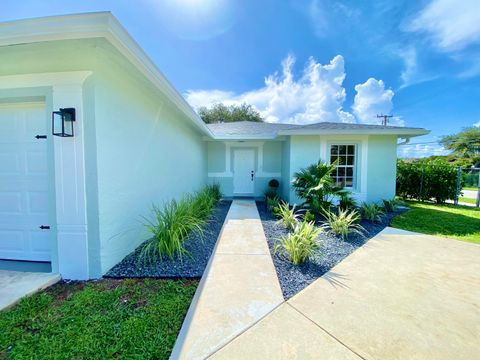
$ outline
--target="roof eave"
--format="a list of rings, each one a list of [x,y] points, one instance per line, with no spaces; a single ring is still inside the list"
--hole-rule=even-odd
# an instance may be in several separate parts
[[[405,129],[346,129],[342,130],[326,129],[319,129],[307,130],[309,129],[289,130],[279,131],[278,134],[281,135],[395,135],[401,137],[405,136],[410,137],[425,135],[431,132],[425,129],[411,129],[407,128]]]
[[[208,136],[213,137],[212,133],[183,97],[166,78],[143,50],[110,12],[97,12],[95,13],[65,15],[13,21],[0,23],[0,46],[4,46],[49,41],[67,40],[72,39],[105,38],[145,76],[177,106],[193,123],[201,132]]]

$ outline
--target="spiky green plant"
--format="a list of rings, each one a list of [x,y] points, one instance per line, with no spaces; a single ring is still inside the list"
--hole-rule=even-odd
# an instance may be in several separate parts
[[[287,230],[294,230],[298,222],[300,217],[299,213],[295,211],[295,204],[291,209],[288,202],[282,201],[276,209],[275,213],[279,218],[278,222],[282,224]]]
[[[360,211],[361,217],[366,220],[368,220],[374,222],[380,222],[385,214],[384,212],[377,204],[373,203],[368,204],[364,202],[361,204]]]
[[[383,209],[384,207],[385,212],[390,213],[395,212],[399,204],[399,201],[395,198],[391,198],[393,199],[384,199],[382,200],[383,204]]]
[[[184,245],[184,243],[190,233],[196,233],[203,236],[205,221],[204,217],[194,213],[195,204],[193,196],[187,196],[178,201],[172,200],[166,203],[160,208],[154,205],[152,206],[153,218],[152,220],[145,218],[145,225],[148,230],[153,236],[152,240],[147,243],[142,251],[143,257],[152,260],[157,258],[161,260],[165,255],[172,259],[177,255],[180,259],[189,254]]]
[[[320,212],[330,208],[332,197],[342,189],[335,186],[331,174],[337,165],[337,162],[328,165],[319,160],[318,162],[300,170],[294,174],[292,185],[297,195],[305,201],[303,203],[315,211]]]
[[[337,235],[341,236],[343,240],[346,240],[349,234],[354,233],[364,235],[365,230],[359,223],[360,217],[359,213],[355,210],[345,210],[339,209],[337,213],[329,211],[325,211],[323,214],[325,218],[325,223],[323,226],[326,230]]]
[[[220,188],[216,183],[205,187],[192,195],[188,194],[179,200],[172,200],[164,204],[162,208],[152,205],[153,218],[149,219],[144,217],[144,224],[153,237],[146,244],[142,250],[142,258],[152,261],[156,259],[161,259],[166,256],[172,259],[176,256],[181,260],[185,256],[189,255],[185,247],[185,242],[191,233],[195,233],[203,237],[205,225],[209,218],[215,205],[222,196]]]
[[[307,210],[303,216],[303,221],[308,222],[313,222],[315,221],[315,217],[314,214],[311,213],[310,210]]]
[[[339,200],[338,207],[343,210],[350,210],[355,209],[356,205],[355,199],[351,196],[350,192],[346,191],[343,191],[339,193]]]
[[[274,251],[275,253],[279,252],[288,258],[294,265],[298,265],[315,256],[320,246],[316,239],[323,229],[315,226],[313,222],[308,222],[304,221],[297,224],[293,232],[287,234],[277,241],[274,246]]]
[[[279,207],[281,200],[281,199],[275,196],[275,197],[268,198],[267,196],[266,200],[266,204],[268,211],[273,212],[274,212],[275,209]]]

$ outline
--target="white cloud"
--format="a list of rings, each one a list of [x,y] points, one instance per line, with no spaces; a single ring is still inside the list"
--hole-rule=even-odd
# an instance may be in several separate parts
[[[478,122],[473,124],[474,127],[479,127],[480,129],[480,121],[478,121]]]
[[[422,32],[428,34],[432,39],[435,46],[441,50],[449,52],[461,50],[472,44],[480,43],[480,8],[478,0],[433,0],[425,7],[406,25],[405,30],[412,32]]]
[[[343,57],[339,55],[335,56],[329,64],[323,65],[311,58],[306,65],[300,78],[295,80],[293,69],[296,60],[292,54],[282,61],[282,74],[275,73],[265,78],[265,85],[258,89],[239,94],[227,91],[215,90],[189,90],[185,95],[188,102],[194,107],[205,106],[210,106],[215,103],[222,102],[228,104],[239,104],[245,102],[254,106],[268,122],[276,122],[302,124],[308,124],[323,121],[355,122],[355,118],[352,114],[343,110],[342,106],[346,97],[346,92],[343,86],[343,82],[345,78],[344,61]]]
[[[445,155],[449,154],[449,151],[444,149],[441,145],[419,144],[405,144],[407,145],[402,145],[398,147],[397,153],[400,158],[417,158],[428,157],[434,155]]]
[[[400,51],[399,54],[403,61],[404,61],[405,67],[401,74],[401,78],[403,83],[401,87],[405,87],[415,82],[415,77],[417,69],[417,55],[416,51],[414,47],[410,47],[410,48]]]
[[[356,85],[355,89],[357,93],[354,98],[353,111],[357,118],[361,123],[374,124],[378,124],[379,120],[376,116],[379,114],[390,114],[393,108],[393,100],[394,92],[390,89],[385,89],[385,83],[381,80],[377,80],[373,78],[369,78],[365,83]],[[389,125],[398,125],[403,126],[404,124],[403,120],[399,117],[394,117],[389,120]]]
[[[348,26],[356,21],[356,19],[360,16],[360,12],[349,4],[347,5],[338,0],[334,1],[326,0],[309,0],[308,5],[304,7],[302,2],[294,3],[300,11],[304,13],[308,18],[316,36],[322,38],[328,36],[331,32],[336,31],[341,27]],[[343,20],[340,24],[336,19],[339,18]]]
[[[186,100],[195,108],[202,106],[210,107],[214,104],[222,102],[227,105],[245,103],[253,105],[268,122],[302,124],[309,124],[319,122],[357,122],[371,124],[379,124],[381,120],[376,117],[377,114],[388,114],[392,111],[394,92],[390,89],[385,89],[384,81],[371,78],[364,83],[355,86],[356,94],[352,108],[355,116],[342,108],[346,98],[346,91],[342,84],[345,78],[344,60],[341,55],[335,56],[329,64],[323,65],[311,58],[304,67],[302,75],[296,80],[293,69],[296,60],[292,54],[282,61],[282,72],[267,76],[263,87],[239,94],[229,91],[217,90],[190,90],[185,93]],[[404,121],[399,117],[390,118],[389,124],[404,126]]]

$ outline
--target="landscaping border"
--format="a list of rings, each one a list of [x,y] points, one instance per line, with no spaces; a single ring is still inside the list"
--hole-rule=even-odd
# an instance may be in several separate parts
[[[198,278],[202,277],[218,238],[232,201],[228,200],[221,200],[215,206],[205,228],[205,233],[203,237],[197,234],[192,233],[185,242],[185,247],[191,256],[185,257],[181,260],[177,258],[173,259],[165,258],[152,263],[141,260],[141,252],[149,240],[143,243],[121,261],[104,275],[105,278],[169,278],[173,279],[180,278]]]
[[[289,232],[277,221],[277,220],[267,208],[265,202],[261,201],[256,201],[257,207],[274,264],[284,297],[287,300],[327,272],[350,254],[360,247],[390,224],[391,220],[397,215],[407,210],[406,208],[400,209],[392,213],[386,214],[380,222],[374,222],[362,220],[360,224],[365,228],[366,232],[365,236],[357,234],[350,234],[345,241],[340,237],[327,232],[323,232],[317,237],[320,247],[314,258],[308,260],[304,263],[300,265],[293,265],[290,261],[274,251],[274,243]]]

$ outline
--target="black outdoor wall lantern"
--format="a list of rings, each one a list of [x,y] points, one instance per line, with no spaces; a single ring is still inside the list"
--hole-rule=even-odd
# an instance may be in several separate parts
[[[52,114],[52,134],[56,136],[65,137],[74,137],[74,127],[73,123],[75,120],[75,108],[60,108],[59,111],[54,111]]]

